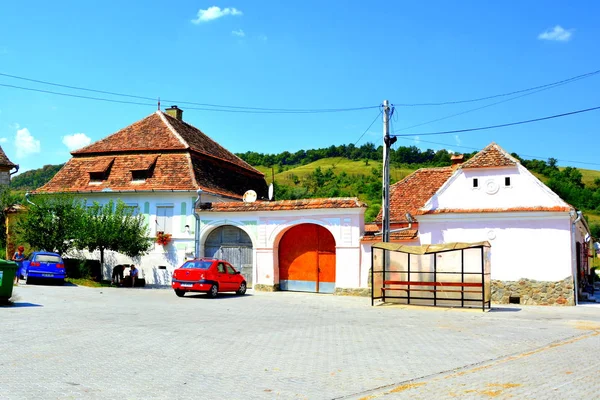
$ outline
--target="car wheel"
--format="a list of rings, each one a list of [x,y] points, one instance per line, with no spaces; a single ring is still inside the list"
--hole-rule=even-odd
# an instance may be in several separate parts
[[[185,295],[185,291],[184,290],[176,289],[175,290],[174,289],[175,293],[178,297],[183,297]]]
[[[247,287],[246,282],[242,282],[240,285],[239,289],[235,292],[239,295],[244,295],[246,293]]]
[[[218,288],[217,284],[213,284],[210,289],[207,293],[208,296],[212,298],[213,298],[217,297],[218,293]]]

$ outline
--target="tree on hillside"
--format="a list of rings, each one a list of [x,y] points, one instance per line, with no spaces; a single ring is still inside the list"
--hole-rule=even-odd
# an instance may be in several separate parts
[[[104,250],[110,250],[124,254],[130,257],[136,257],[145,254],[150,250],[153,240],[147,236],[147,227],[142,216],[133,215],[133,210],[130,209],[119,199],[116,204],[112,201],[102,206],[96,202],[86,210],[85,219],[86,223],[76,242],[77,248],[91,251],[100,250],[100,264],[104,265]]]
[[[20,241],[27,243],[34,249],[50,251],[54,251],[63,254],[75,248],[75,241],[85,223],[84,218],[85,211],[82,203],[78,200],[65,196],[39,196],[34,199],[34,204],[27,204],[27,211],[19,220],[16,226],[17,236]]]

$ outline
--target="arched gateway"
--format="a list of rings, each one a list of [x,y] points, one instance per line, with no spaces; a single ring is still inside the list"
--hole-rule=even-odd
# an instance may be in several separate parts
[[[335,239],[327,229],[319,225],[307,223],[291,227],[283,236],[279,245],[279,278],[281,290],[299,291],[325,293],[333,293],[335,289],[336,271],[336,254]]]
[[[253,281],[253,248],[251,239],[243,230],[234,226],[227,225],[216,228],[212,231],[206,239],[204,252],[206,257],[212,257],[222,259],[228,261],[245,277],[248,287],[252,287]]]

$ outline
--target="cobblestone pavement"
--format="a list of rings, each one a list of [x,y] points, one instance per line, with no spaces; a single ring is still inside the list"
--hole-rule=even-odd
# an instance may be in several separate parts
[[[600,344],[600,307],[498,307],[491,311],[389,306],[371,307],[369,298],[296,293],[251,293],[243,297],[225,294],[214,300],[201,295],[177,298],[171,290],[37,286],[15,287],[16,306],[0,308],[0,399],[275,399],[516,398],[596,398],[600,390],[596,352]]]

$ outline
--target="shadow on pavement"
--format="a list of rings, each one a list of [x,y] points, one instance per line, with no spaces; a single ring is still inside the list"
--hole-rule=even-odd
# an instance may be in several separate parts
[[[246,297],[252,297],[253,295],[247,293],[243,295],[239,295],[232,293],[219,293],[219,295],[215,298],[210,298],[207,294],[203,293],[196,293],[192,294],[188,293],[183,297],[185,298],[196,299],[203,299],[215,301]]]
[[[43,307],[42,305],[38,304],[31,303],[25,302],[13,302],[10,301],[6,302],[0,302],[0,308],[11,307],[15,308],[30,307]]]
[[[514,307],[494,307],[494,306],[488,311],[491,312],[519,312],[523,309],[520,308]]]

